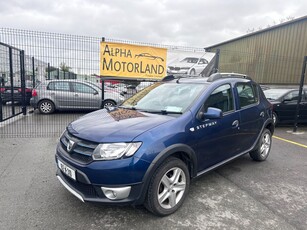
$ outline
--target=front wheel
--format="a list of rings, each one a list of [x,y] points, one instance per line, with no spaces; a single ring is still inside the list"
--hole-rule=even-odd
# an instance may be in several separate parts
[[[272,136],[271,132],[267,129],[265,129],[262,134],[257,145],[256,149],[250,152],[250,156],[253,160],[258,161],[265,161],[268,156],[271,148],[272,140]]]
[[[109,107],[113,107],[117,105],[116,104],[114,101],[110,100],[105,100],[103,104],[104,109],[105,108]]]
[[[155,172],[151,180],[148,188],[147,199],[145,205],[148,210],[155,214],[159,216],[166,216],[171,214],[178,210],[183,203],[189,189],[190,177],[188,169],[184,162],[177,158],[172,157],[167,159],[164,163],[162,163]]]
[[[193,68],[190,72],[191,77],[192,76],[195,76],[196,74],[195,68],[194,70]]]
[[[43,100],[39,102],[38,107],[39,112],[43,114],[50,114],[54,112],[55,111],[55,107],[53,102],[49,100]]]

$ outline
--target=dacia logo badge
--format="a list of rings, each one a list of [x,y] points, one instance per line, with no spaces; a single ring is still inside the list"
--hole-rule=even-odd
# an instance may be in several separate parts
[[[75,142],[71,140],[69,140],[67,147],[67,151],[70,152],[71,152],[75,144]]]

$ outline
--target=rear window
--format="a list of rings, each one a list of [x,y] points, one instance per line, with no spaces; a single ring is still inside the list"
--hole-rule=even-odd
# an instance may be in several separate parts
[[[259,98],[258,95],[258,90],[256,85],[248,83],[238,83],[236,86],[239,98],[240,107],[242,108],[243,107],[258,103]]]

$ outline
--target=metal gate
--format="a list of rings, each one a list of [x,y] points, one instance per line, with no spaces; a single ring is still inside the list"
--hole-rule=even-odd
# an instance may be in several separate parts
[[[21,114],[26,115],[26,103],[29,101],[26,101],[26,91],[25,78],[24,51],[11,46],[0,42],[0,105],[0,122],[2,122]],[[27,92],[27,94],[31,94],[31,92]]]

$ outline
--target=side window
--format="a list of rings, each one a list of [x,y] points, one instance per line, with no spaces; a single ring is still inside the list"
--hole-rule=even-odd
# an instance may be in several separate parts
[[[296,101],[298,100],[299,92],[300,91],[295,91],[291,92],[286,95],[285,94],[284,100],[291,101]],[[302,97],[303,99],[303,94]]]
[[[50,82],[47,88],[48,90],[61,91],[70,91],[69,82]]]
[[[225,84],[215,89],[211,94],[205,103],[205,111],[206,111],[208,107],[212,107],[220,109],[224,112],[223,113],[234,110],[234,104],[232,90],[230,85],[229,84]]]
[[[247,106],[254,104],[258,102],[258,91],[256,85],[252,85],[249,83],[238,83],[236,86],[239,98],[240,108]]]
[[[87,85],[80,83],[73,83],[73,87],[75,92],[81,93],[85,93],[92,94],[97,93],[97,91],[91,87]]]

